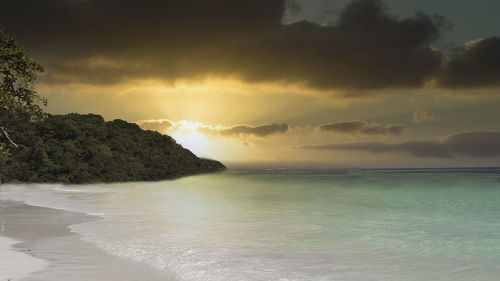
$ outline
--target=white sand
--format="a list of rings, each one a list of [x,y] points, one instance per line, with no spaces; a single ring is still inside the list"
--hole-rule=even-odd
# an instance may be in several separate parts
[[[31,274],[41,271],[48,265],[48,262],[42,259],[35,258],[25,253],[12,249],[12,245],[22,242],[6,237],[0,236],[0,281],[5,281],[9,280],[12,281],[19,280],[23,278],[27,277]]]
[[[95,280],[118,281],[162,281],[173,280],[172,276],[168,273],[153,269],[144,264],[110,255],[91,244],[82,240],[80,236],[70,231],[68,225],[82,223],[100,218],[84,214],[55,209],[31,206],[18,202],[0,200],[0,281],[16,281],[21,279],[25,281],[86,281]]]

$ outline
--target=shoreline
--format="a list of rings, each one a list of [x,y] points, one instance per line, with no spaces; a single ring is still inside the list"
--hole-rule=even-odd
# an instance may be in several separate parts
[[[103,184],[111,184],[134,183],[150,183],[179,180],[184,178],[221,173],[232,170],[226,167],[218,170],[210,171],[199,172],[182,175],[174,176],[162,179],[150,180],[142,180],[118,181],[98,181],[76,182],[72,182],[50,181],[14,181],[2,181],[0,178],[0,184],[11,185],[50,185],[54,184],[65,185],[78,186],[82,185]],[[201,158],[205,160],[216,161],[216,160]]]
[[[0,254],[8,258],[8,271],[0,270],[0,281],[9,281],[21,280],[28,281],[51,280],[71,281],[100,280],[120,281],[125,280],[147,280],[154,281],[175,280],[171,275],[138,262],[109,254],[90,243],[83,240],[80,235],[71,231],[68,226],[103,219],[100,217],[58,209],[34,206],[15,201],[0,201]],[[7,264],[7,262],[0,262],[0,269]]]

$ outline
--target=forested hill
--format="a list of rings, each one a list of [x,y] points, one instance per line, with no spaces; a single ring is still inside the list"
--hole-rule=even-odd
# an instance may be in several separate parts
[[[66,115],[49,115],[47,119],[39,122],[32,123],[3,120],[14,142],[21,145],[19,149],[10,148],[11,158],[1,165],[0,170],[3,182],[52,182],[75,183],[109,182],[130,181],[148,181],[170,179],[182,176],[224,170],[225,166],[217,161],[199,158],[189,151],[178,144],[169,136],[155,132],[142,130],[135,124],[119,120],[105,122],[101,116],[92,114],[85,115],[75,114]]]

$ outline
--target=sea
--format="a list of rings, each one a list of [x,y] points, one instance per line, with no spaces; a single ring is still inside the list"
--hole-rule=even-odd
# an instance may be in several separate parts
[[[44,184],[5,184],[0,186],[0,199],[24,201],[29,204],[99,215],[102,219],[70,226],[71,230],[110,254],[135,260],[171,274],[181,281],[228,280],[267,280],[404,281],[475,281],[500,280],[500,168],[463,168],[459,169],[376,169],[226,171],[221,173],[193,176],[170,181],[80,185]]]

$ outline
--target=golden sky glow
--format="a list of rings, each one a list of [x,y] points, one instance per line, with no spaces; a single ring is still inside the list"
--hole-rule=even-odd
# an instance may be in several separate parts
[[[118,118],[139,124],[165,122],[172,125],[160,127],[142,127],[170,135],[179,143],[201,157],[218,159],[230,163],[258,163],[269,166],[296,163],[306,166],[358,166],[361,162],[366,166],[378,166],[382,155],[386,166],[411,165],[423,165],[429,159],[418,159],[404,154],[386,155],[347,151],[314,151],[302,149],[301,146],[352,142],[378,142],[395,143],[409,141],[430,140],[461,131],[496,129],[499,114],[496,109],[500,102],[493,90],[478,90],[476,95],[471,95],[469,91],[448,93],[430,86],[420,90],[395,90],[373,96],[364,95],[345,97],[342,93],[333,91],[328,94],[296,85],[272,84],[249,84],[241,81],[220,79],[204,79],[200,81],[186,80],[172,84],[156,80],[139,80],[113,85],[74,84],[57,86],[40,84],[39,92],[50,99],[49,112],[56,113],[79,112],[96,112],[103,115],[107,120]],[[318,131],[320,125],[357,119],[382,126],[393,124],[401,124],[409,128],[399,136],[383,135],[344,134]],[[243,135],[226,136],[208,133],[202,129],[222,130],[241,125],[253,127],[284,123],[290,125],[286,132],[267,136]],[[439,116],[438,120],[414,122],[416,112],[425,112]],[[436,159],[434,165],[463,165],[465,160]],[[466,162],[488,163],[469,158]],[[471,112],[464,116],[464,110]]]
[[[171,136],[199,156],[221,160],[227,163],[259,163],[265,165],[328,166],[475,166],[499,164],[500,152],[496,143],[500,117],[500,38],[490,23],[499,19],[484,9],[485,19],[473,19],[477,26],[473,28],[470,17],[448,8],[458,6],[466,10],[482,6],[469,1],[349,0],[335,1],[325,10],[324,1],[295,1],[297,9],[292,10],[285,0],[237,1],[229,5],[223,1],[156,1],[154,6],[142,1],[123,1],[119,9],[105,1],[96,0],[80,1],[46,0],[38,3],[39,11],[27,11],[24,1],[10,1],[0,12],[6,31],[16,37],[36,59],[46,66],[46,72],[40,77],[37,90],[49,100],[48,112],[55,114],[74,112],[101,114],[107,120],[122,119]],[[49,20],[37,20],[40,13]]]

